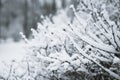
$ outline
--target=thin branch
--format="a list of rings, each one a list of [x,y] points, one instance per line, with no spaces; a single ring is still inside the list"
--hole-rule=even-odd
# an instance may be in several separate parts
[[[12,65],[11,63],[9,73],[7,79],[5,80],[9,80],[10,75],[11,76],[12,69]]]
[[[115,36],[116,38],[114,31],[113,26],[111,26],[113,39],[118,49],[119,47],[119,46],[116,41],[116,40]]]

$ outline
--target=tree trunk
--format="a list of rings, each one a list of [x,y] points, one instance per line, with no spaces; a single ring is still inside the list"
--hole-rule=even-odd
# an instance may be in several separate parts
[[[62,8],[65,8],[66,6],[66,1],[64,0],[62,0]]]
[[[24,18],[23,27],[24,33],[27,38],[29,38],[30,32],[30,30],[28,24],[28,2],[29,1],[25,0],[24,7],[23,11],[24,9],[23,14]]]

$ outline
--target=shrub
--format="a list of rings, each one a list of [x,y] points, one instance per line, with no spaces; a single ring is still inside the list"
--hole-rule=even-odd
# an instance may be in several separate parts
[[[34,37],[30,40],[27,40],[23,34],[23,37],[26,42],[28,46],[28,51],[29,55],[26,59],[27,64],[26,73],[21,76],[20,79],[31,80],[120,80],[120,31],[120,27],[118,24],[118,20],[117,22],[112,20],[108,14],[106,9],[105,2],[95,3],[96,0],[90,1],[84,0],[80,0],[80,4],[76,10],[73,6],[69,7],[73,10],[74,16],[72,23],[71,24],[71,19],[67,16],[65,11],[61,11],[61,13],[56,15],[50,19],[47,17],[43,17],[43,22],[39,23],[38,22],[38,26],[37,30],[31,29],[32,33],[33,31],[32,37]]]

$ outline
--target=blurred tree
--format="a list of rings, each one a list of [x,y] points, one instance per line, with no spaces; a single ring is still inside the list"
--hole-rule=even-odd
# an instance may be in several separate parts
[[[2,4],[1,0],[0,1],[0,14],[1,14],[1,10]],[[0,27],[1,25],[1,20],[0,22]],[[1,19],[1,16],[0,17]],[[0,33],[1,34],[1,31]],[[0,36],[1,38],[1,35]]]
[[[57,0],[0,0],[0,28],[0,32],[2,36],[6,36],[6,38],[8,37],[15,38],[12,36],[10,36],[17,33],[15,32],[20,33],[17,31],[17,27],[19,27],[19,29],[21,28],[24,33],[28,39],[30,35],[30,28],[32,28],[36,29],[36,23],[41,21],[42,19],[39,17],[42,15],[47,16],[52,15],[54,15],[56,13],[57,9],[61,9],[63,8],[65,9],[67,5],[70,5],[71,0],[62,0],[58,2]],[[2,32],[6,32],[6,34],[1,33],[1,31],[2,30],[5,30],[6,31],[2,31]],[[4,28],[2,29],[1,29],[1,27]],[[15,22],[17,23],[15,23],[13,22],[15,21]],[[16,24],[17,24],[19,25],[17,26]],[[53,16],[49,16],[51,17]],[[58,7],[60,8],[57,8]],[[20,21],[18,22],[17,22],[18,21]],[[1,36],[0,37],[1,39]]]
[[[0,0],[0,11],[2,7],[2,1]]]
[[[62,0],[62,8],[65,8],[66,6],[66,1],[64,0]]]
[[[24,4],[23,8],[24,6],[23,11],[24,20],[23,27],[24,33],[28,39],[30,32],[28,25],[28,0],[24,0]]]

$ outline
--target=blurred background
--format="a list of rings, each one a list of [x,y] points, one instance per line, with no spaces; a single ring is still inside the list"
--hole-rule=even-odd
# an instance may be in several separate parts
[[[70,4],[74,4],[74,5],[78,4],[78,0],[0,0],[0,42],[5,41],[9,39],[9,40],[18,41],[20,40],[20,36],[19,32],[23,32],[26,36],[28,39],[30,36],[30,28],[32,28],[36,29],[37,25],[36,27],[37,22],[41,22],[41,20],[42,20],[40,16],[42,15],[51,17],[56,14],[57,11],[61,9],[66,9]]]

